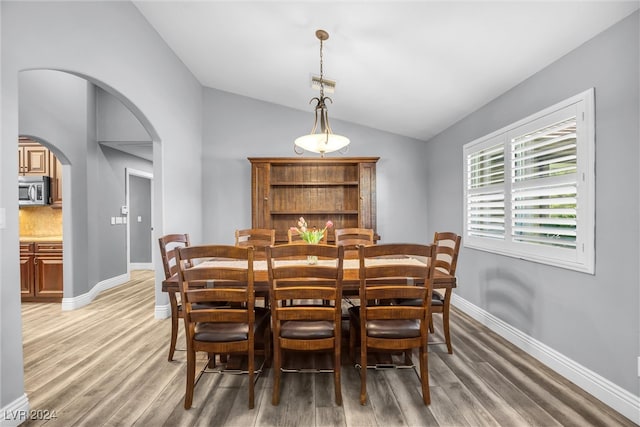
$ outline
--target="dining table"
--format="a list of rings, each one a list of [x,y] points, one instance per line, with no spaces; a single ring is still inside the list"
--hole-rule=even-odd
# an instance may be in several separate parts
[[[343,264],[343,295],[358,295],[360,282],[359,273],[359,259],[344,259]],[[257,295],[268,295],[269,287],[267,260],[253,260],[254,280],[254,288]],[[452,276],[436,269],[434,273],[434,277],[432,285],[433,289],[454,289],[457,285],[456,276]],[[208,260],[197,265],[206,266],[234,267],[241,268],[246,267],[247,261],[225,260]],[[179,292],[179,282],[177,273],[167,279],[162,281],[162,292]],[[368,259],[367,262],[383,263],[390,264],[399,263],[412,264],[419,263],[424,264],[424,261],[414,258],[406,259]],[[286,260],[278,262],[290,262],[294,263],[307,262],[306,260]],[[333,263],[336,261],[328,260],[318,260],[318,264],[329,263]],[[211,282],[209,286],[215,286]]]

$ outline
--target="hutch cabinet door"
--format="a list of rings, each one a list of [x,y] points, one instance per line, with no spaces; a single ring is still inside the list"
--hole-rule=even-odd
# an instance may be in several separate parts
[[[376,163],[361,163],[359,167],[359,223],[358,228],[368,228],[376,230]]]
[[[270,165],[267,163],[258,163],[252,165],[252,228],[272,228],[271,224],[270,209],[270,193],[269,189]]]

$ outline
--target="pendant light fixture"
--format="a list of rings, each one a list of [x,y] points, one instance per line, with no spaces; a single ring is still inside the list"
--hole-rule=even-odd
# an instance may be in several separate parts
[[[312,98],[310,102],[316,101],[314,124],[310,134],[299,137],[294,142],[294,151],[301,156],[305,150],[321,154],[322,158],[327,153],[337,151],[346,152],[350,140],[344,136],[338,135],[333,133],[329,123],[328,110],[327,112],[326,101],[333,102],[332,99],[324,95],[323,62],[323,42],[329,38],[329,34],[320,28],[315,34],[320,41],[320,96]],[[318,129],[318,120],[320,123],[319,133],[315,133]]]

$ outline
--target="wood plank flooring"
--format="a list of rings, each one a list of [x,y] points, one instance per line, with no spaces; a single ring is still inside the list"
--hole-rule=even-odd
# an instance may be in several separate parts
[[[451,320],[454,354],[447,354],[445,345],[430,345],[429,361],[431,388],[431,406],[422,405],[419,381],[413,369],[368,371],[368,401],[366,407],[359,404],[359,373],[348,362],[348,352],[345,346],[342,376],[343,407],[334,405],[332,374],[283,374],[281,402],[278,407],[271,406],[272,374],[270,368],[256,382],[256,408],[247,410],[247,376],[205,374],[196,387],[193,406],[190,410],[183,410],[186,364],[184,351],[177,351],[173,362],[166,361],[170,331],[169,319],[155,321],[153,272],[134,271],[130,282],[105,292],[89,305],[74,311],[61,312],[59,304],[26,303],[22,304],[25,378],[26,390],[32,410],[46,411],[57,418],[28,420],[24,425],[102,426],[368,426],[634,426],[631,422],[522,352],[464,314],[454,309]],[[184,336],[180,333],[177,348],[184,348]],[[440,316],[435,316],[436,330],[441,331]],[[437,331],[434,340],[442,341]]]

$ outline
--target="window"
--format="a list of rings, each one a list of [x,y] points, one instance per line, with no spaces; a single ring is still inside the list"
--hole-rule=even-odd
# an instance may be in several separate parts
[[[591,89],[464,146],[464,246],[594,274],[594,151],[594,91]]]

